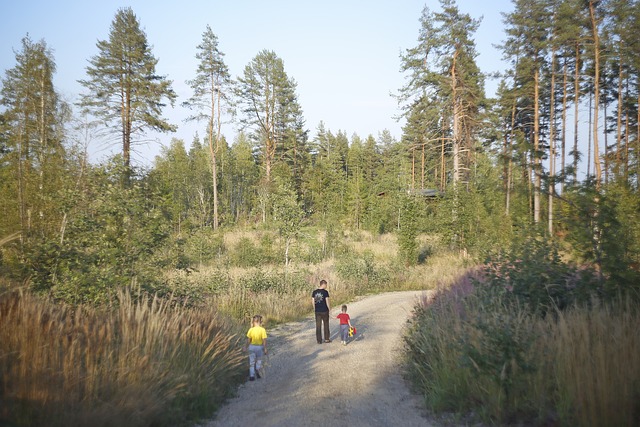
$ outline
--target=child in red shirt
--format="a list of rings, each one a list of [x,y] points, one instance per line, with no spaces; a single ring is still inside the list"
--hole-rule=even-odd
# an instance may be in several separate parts
[[[349,330],[352,327],[350,321],[350,317],[347,313],[347,305],[342,305],[341,309],[341,313],[335,317],[340,320],[340,330],[342,341],[342,345],[346,345],[348,336]]]

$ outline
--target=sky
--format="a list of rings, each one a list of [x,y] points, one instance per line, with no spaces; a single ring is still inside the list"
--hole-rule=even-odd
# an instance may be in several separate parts
[[[189,111],[179,105],[191,95],[191,90],[185,82],[194,77],[197,66],[196,51],[208,24],[218,38],[219,46],[232,77],[240,76],[248,63],[262,50],[270,50],[283,60],[286,74],[296,81],[298,98],[311,139],[315,136],[320,121],[334,134],[342,130],[350,139],[354,133],[363,138],[372,135],[377,138],[383,130],[388,130],[395,139],[400,140],[404,120],[396,120],[401,111],[393,97],[405,83],[405,75],[400,72],[400,55],[417,44],[422,11],[425,6],[434,11],[440,11],[439,0],[233,0],[131,1],[111,0],[94,1],[80,0],[0,0],[0,14],[4,17],[0,32],[0,74],[4,79],[6,70],[15,67],[15,51],[21,50],[21,40],[28,34],[34,42],[44,39],[52,51],[58,69],[53,80],[57,90],[67,102],[74,103],[84,89],[77,81],[85,78],[88,61],[98,53],[96,41],[108,39],[111,22],[119,8],[131,7],[145,32],[153,54],[159,61],[155,72],[171,80],[178,97],[174,107],[167,106],[162,115],[179,128],[176,133],[150,135],[151,141],[137,148],[133,161],[149,165],[163,146],[168,146],[172,138],[180,138],[189,146],[196,132],[203,136],[204,123],[184,123]],[[475,36],[479,68],[487,74],[507,68],[496,45],[505,40],[502,12],[511,12],[513,6],[510,0],[457,0],[458,9],[476,19],[483,18]],[[89,148],[92,160],[97,161],[119,148],[95,142]],[[238,124],[226,123],[221,130],[229,142],[234,142]],[[486,85],[487,95],[493,97],[497,83],[488,79]]]

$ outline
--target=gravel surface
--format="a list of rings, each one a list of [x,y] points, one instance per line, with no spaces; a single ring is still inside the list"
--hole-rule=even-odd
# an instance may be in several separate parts
[[[363,298],[348,305],[348,312],[358,333],[348,345],[343,346],[340,341],[338,320],[334,318],[339,312],[340,307],[332,307],[330,324],[332,343],[318,345],[315,338],[315,318],[283,325],[271,330],[267,324],[269,354],[266,359],[264,378],[241,385],[236,396],[219,410],[215,418],[200,426],[212,427],[233,426],[289,427],[329,425],[374,427],[379,426],[427,427],[437,424],[424,409],[420,397],[411,392],[401,373],[402,332],[416,301],[423,293],[411,291],[387,293]]]

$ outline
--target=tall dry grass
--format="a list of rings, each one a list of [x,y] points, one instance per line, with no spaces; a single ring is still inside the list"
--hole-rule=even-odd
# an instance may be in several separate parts
[[[381,235],[376,234],[363,230],[355,232],[346,233],[345,239],[346,245],[352,249],[356,253],[361,254],[365,252],[369,252],[373,254],[376,259],[382,262],[390,262],[397,258],[398,254],[397,249],[398,249],[397,236],[389,233]]]
[[[410,290],[431,289],[446,288],[459,279],[461,273],[468,269],[473,260],[460,254],[448,252],[438,252],[432,256],[428,257],[424,263],[411,267],[400,266],[394,273],[393,277],[394,283],[391,285],[394,290]]]
[[[189,283],[186,287],[214,289],[204,304],[215,307],[217,311],[236,319],[244,321],[259,312],[271,322],[278,323],[294,321],[309,315],[312,310],[310,299],[311,292],[317,287],[321,279],[327,280],[333,306],[351,301],[356,297],[381,292],[433,289],[438,286],[448,285],[457,277],[468,261],[461,256],[443,253],[430,258],[423,264],[412,267],[397,265],[376,258],[376,267],[388,272],[388,279],[373,284],[342,277],[336,269],[336,260],[329,260],[316,264],[309,264],[294,262],[286,269],[282,266],[265,266],[258,268],[225,268],[223,272],[217,267],[202,268],[199,272],[181,278]],[[260,280],[268,280],[270,287],[261,286]],[[189,290],[185,293],[197,293],[197,290]],[[347,255],[356,258],[358,254]]]
[[[211,413],[242,375],[243,356],[235,328],[211,312],[204,310],[187,310],[157,299],[134,300],[129,293],[121,292],[118,308],[113,311],[55,305],[26,293],[12,292],[0,295],[0,420],[19,426],[117,426],[176,425]]]
[[[258,269],[243,269],[235,268],[228,270],[227,281],[224,287],[219,289],[207,298],[206,305],[213,307],[220,313],[245,323],[255,314],[261,314],[269,324],[277,324],[298,320],[308,315],[312,308],[310,301],[311,292],[318,286],[320,280],[324,279],[328,281],[334,304],[353,298],[355,294],[353,290],[337,277],[330,263],[326,262],[316,265],[299,264],[290,266],[286,271],[284,267],[274,266],[265,267]],[[204,269],[191,279],[200,282],[199,275],[214,277],[222,276],[219,274],[211,273],[211,269]],[[267,281],[270,286],[260,286],[262,281]]]
[[[627,301],[615,307],[599,305],[591,309],[573,309],[565,313],[560,313],[557,321],[550,325],[549,346],[550,354],[554,355],[555,377],[558,396],[558,407],[566,418],[573,419],[581,426],[640,426],[640,313],[636,307],[631,308],[631,302]]]
[[[523,309],[511,306],[502,311],[493,308],[488,310],[473,299],[471,281],[460,280],[454,288],[440,293],[434,300],[424,301],[416,308],[417,315],[406,339],[409,368],[416,385],[424,394],[429,406],[436,411],[474,413],[489,422],[510,425],[516,423],[536,425],[606,426],[640,426],[640,311],[629,301],[611,305],[598,304],[573,308],[541,318]]]

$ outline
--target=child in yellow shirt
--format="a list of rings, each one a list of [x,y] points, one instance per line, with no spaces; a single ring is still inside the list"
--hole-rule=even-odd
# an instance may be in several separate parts
[[[262,367],[262,359],[263,355],[267,354],[267,334],[265,329],[262,325],[262,315],[255,315],[252,319],[252,326],[247,333],[247,344],[246,348],[249,353],[250,375],[249,380],[254,382],[256,375],[259,380],[261,378],[260,371]]]

